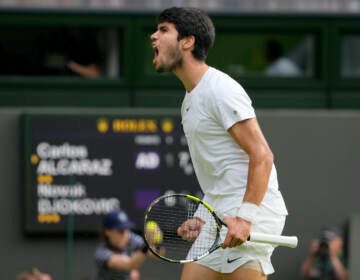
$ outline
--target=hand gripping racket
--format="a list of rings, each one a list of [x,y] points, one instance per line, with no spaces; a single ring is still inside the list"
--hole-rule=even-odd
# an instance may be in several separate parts
[[[144,233],[145,241],[152,252],[163,260],[174,263],[186,263],[196,261],[205,257],[222,246],[220,239],[220,231],[222,227],[226,225],[216,214],[211,206],[194,196],[185,194],[173,194],[162,196],[154,200],[149,206],[146,211],[144,223]],[[298,239],[296,236],[285,236],[251,232],[248,241],[270,244],[276,246],[286,246],[292,248],[297,247]],[[178,229],[185,223],[187,224],[190,230],[187,235],[180,236]]]

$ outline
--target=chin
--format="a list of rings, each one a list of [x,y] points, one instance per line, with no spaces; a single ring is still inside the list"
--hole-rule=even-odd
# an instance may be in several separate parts
[[[158,73],[162,73],[166,72],[166,69],[165,68],[160,66],[161,67],[156,67],[156,72]]]

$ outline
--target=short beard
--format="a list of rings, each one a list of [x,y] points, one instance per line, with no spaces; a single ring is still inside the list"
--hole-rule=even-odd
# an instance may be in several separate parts
[[[164,65],[162,65],[158,68],[156,68],[157,73],[173,72],[175,69],[182,66],[183,60],[181,53],[177,50],[176,49],[172,49],[169,54],[169,58],[170,57],[174,58],[168,64]]]

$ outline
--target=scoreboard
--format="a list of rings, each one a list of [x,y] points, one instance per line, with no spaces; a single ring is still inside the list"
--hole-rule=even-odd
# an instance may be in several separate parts
[[[145,209],[153,199],[164,194],[177,192],[201,195],[189,154],[179,115],[159,112],[151,113],[145,110],[140,114],[97,115],[93,114],[24,114],[23,119],[23,159],[24,227],[26,233],[62,233],[66,231],[67,221],[71,216],[74,226],[74,231],[80,233],[98,232],[103,215],[117,208],[123,208],[135,223],[137,228],[142,228]]]

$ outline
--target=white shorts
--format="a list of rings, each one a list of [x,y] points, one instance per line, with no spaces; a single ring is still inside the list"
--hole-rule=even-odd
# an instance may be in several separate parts
[[[271,256],[275,247],[271,245],[246,241],[240,246],[232,248],[228,248],[224,249],[220,248],[209,255],[195,262],[221,273],[231,273],[235,270],[251,260],[257,260],[260,264],[264,274],[267,275],[273,273],[274,269],[271,263]],[[277,215],[261,206],[257,217],[257,221],[251,226],[251,231],[272,234],[281,234],[285,224],[286,215]],[[225,212],[226,213],[219,213],[219,217],[226,216],[235,216],[237,209],[236,208]],[[220,233],[220,238],[222,241],[225,239],[227,228],[223,227]]]

